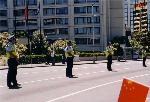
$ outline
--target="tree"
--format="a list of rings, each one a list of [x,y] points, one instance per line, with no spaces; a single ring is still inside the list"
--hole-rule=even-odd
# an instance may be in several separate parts
[[[40,31],[37,31],[33,32],[31,43],[32,45],[31,44],[32,48],[33,49],[31,49],[33,54],[38,54],[36,55],[41,54],[46,54],[48,50],[49,45],[47,39],[47,38],[42,32],[40,35]],[[29,49],[29,46],[28,47]]]
[[[147,34],[142,32],[135,32],[133,33],[132,34],[132,40],[131,38],[130,43],[133,48],[140,49],[143,45],[147,45]]]
[[[5,46],[7,43],[7,37],[10,35],[6,32],[2,32],[4,33],[0,33],[0,55],[5,55]]]
[[[7,32],[2,32],[4,33],[0,33],[0,55],[5,55],[6,50],[5,52],[5,46],[8,42],[8,36],[11,35]],[[16,45],[16,49],[19,55],[22,55],[26,52],[27,48],[25,45],[17,42]]]
[[[67,42],[69,42],[69,40],[56,40],[51,46],[52,51],[54,47],[55,53],[60,54],[62,54],[64,50],[64,49],[67,45]],[[75,42],[73,41],[72,40],[72,44],[75,54],[78,53],[77,48],[77,46]]]

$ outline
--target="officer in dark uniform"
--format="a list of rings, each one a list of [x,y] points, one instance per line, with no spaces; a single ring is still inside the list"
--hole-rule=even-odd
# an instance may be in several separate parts
[[[143,46],[142,51],[142,55],[143,63],[143,67],[147,67],[145,63],[146,61],[147,54],[146,53],[146,46]]]
[[[5,48],[6,50],[6,56],[8,59],[7,64],[8,62],[8,68],[9,66],[7,76],[7,86],[10,88],[8,89],[17,88],[21,88],[19,86],[21,85],[17,83],[16,77],[17,73],[18,59],[19,57],[16,51],[15,45],[16,41],[15,37],[12,35],[10,37],[9,35],[8,42]]]
[[[108,63],[107,61],[107,67],[108,71],[112,71],[111,65],[112,63],[112,59],[113,51],[113,47],[111,43],[109,42],[107,47],[106,48],[106,55]]]
[[[72,72],[73,65],[74,51],[73,50],[71,41],[67,42],[67,47],[64,49],[67,63],[66,73],[66,77],[72,78],[73,77]]]

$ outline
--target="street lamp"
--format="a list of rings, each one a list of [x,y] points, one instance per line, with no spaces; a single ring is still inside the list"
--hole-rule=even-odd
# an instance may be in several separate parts
[[[95,63],[95,59],[94,50],[94,46],[95,42],[94,41],[95,41],[95,37],[94,24],[94,15],[95,17],[94,12],[94,7],[95,3],[93,3],[92,6],[92,28],[93,38],[93,63]]]

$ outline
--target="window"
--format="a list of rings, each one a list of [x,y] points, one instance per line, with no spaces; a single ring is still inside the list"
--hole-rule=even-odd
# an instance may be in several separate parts
[[[76,34],[88,34],[86,32],[86,28],[76,28],[74,29],[75,33]]]
[[[43,10],[43,14],[44,16],[49,15],[54,15],[55,13],[55,9],[53,8],[44,8]]]
[[[32,16],[36,16],[37,14],[37,9],[29,9],[29,15]]]
[[[14,19],[14,26],[24,26],[25,25],[25,21],[23,20],[17,20],[15,21]]]
[[[88,18],[84,17],[75,17],[74,22],[76,24],[86,24],[86,19]]]
[[[96,38],[95,40],[94,38],[94,44],[100,44],[100,38]],[[88,43],[89,45],[93,44],[93,39],[92,38],[88,38]]]
[[[56,0],[56,4],[68,4],[68,0]]]
[[[0,7],[7,7],[7,0],[0,0]]]
[[[75,38],[76,45],[77,44],[85,44],[83,45],[87,44],[87,38]]]
[[[55,0],[43,0],[43,4],[46,5],[55,4]]]
[[[74,0],[74,3],[85,3],[87,1],[85,0]]]
[[[68,24],[68,18],[56,18],[56,24],[60,24],[64,25]]]
[[[87,0],[87,2],[92,3],[99,2],[99,0]]]
[[[94,23],[100,23],[100,16],[96,16],[95,18],[94,16]]]
[[[0,26],[7,27],[8,25],[8,24],[7,20],[0,20]]]
[[[76,7],[75,6],[74,11],[75,14],[82,13],[86,13],[86,7]]]
[[[96,34],[100,34],[100,28],[99,27],[95,27],[94,30],[95,35]]]
[[[14,3],[15,6],[24,6],[25,4],[25,0],[15,0]]]
[[[94,6],[93,9],[93,13],[99,13],[99,6]],[[92,6],[87,6],[87,13],[92,13]]]
[[[14,16],[23,16],[24,14],[24,9],[20,9],[18,10],[14,10]]]
[[[47,35],[52,35],[56,34],[56,29],[44,29],[44,34]]]
[[[56,14],[68,14],[68,8],[67,7],[64,7],[60,8],[56,8]]]
[[[55,19],[54,18],[50,18],[48,19],[44,19],[43,21],[44,25],[50,25],[55,24]]]
[[[59,34],[68,34],[68,28],[59,28]]]
[[[0,10],[0,16],[2,16],[6,17],[7,15],[7,10]]]
[[[37,5],[37,0],[28,0],[28,4],[31,5]]]
[[[37,25],[37,19],[29,19],[28,21],[28,25]]]

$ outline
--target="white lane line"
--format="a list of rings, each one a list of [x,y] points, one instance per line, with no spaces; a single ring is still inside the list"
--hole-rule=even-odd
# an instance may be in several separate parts
[[[130,68],[123,68],[128,70]]]
[[[2,88],[6,86],[2,86],[0,84],[1,89]]]
[[[91,72],[95,74],[96,73],[98,72]]]
[[[123,80],[119,80],[115,81],[103,84],[92,87],[79,91],[66,95],[59,97],[45,102],[52,102],[60,100],[74,95],[84,92],[95,89],[99,87],[105,86],[111,84],[116,83],[121,81]]]
[[[55,80],[55,78],[50,78],[51,80]]]
[[[91,73],[86,73],[84,74],[89,75]]]
[[[73,96],[77,94],[78,94],[88,91],[98,88],[104,86],[116,83],[123,81],[121,80],[118,80],[110,82],[103,84],[102,84],[92,87],[85,89],[75,92],[73,92],[73,93],[62,96],[52,99],[48,101],[45,102],[52,102],[60,100],[68,97]],[[129,78],[134,78],[146,76],[150,75],[150,74],[145,74],[137,76],[135,76]]]

